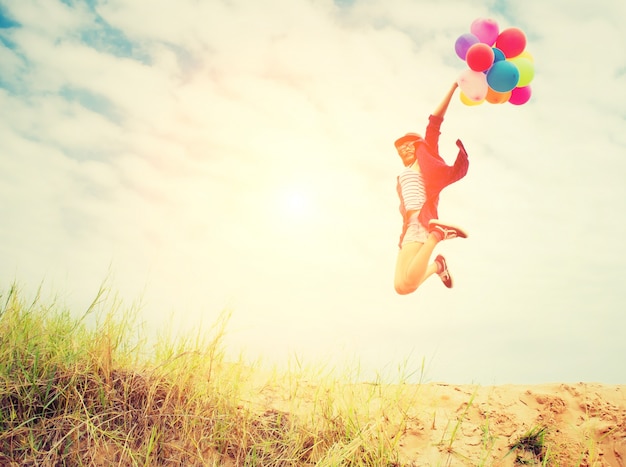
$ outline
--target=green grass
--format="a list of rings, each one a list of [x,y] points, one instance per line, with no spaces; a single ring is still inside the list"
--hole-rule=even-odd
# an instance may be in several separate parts
[[[547,427],[541,426],[535,426],[520,437],[515,442],[511,444],[509,454],[516,453],[515,463],[519,465],[547,465],[549,457],[547,452],[546,439]]]
[[[79,318],[56,304],[45,305],[38,296],[26,302],[14,285],[0,297],[0,465],[137,466],[165,465],[232,466],[337,466],[399,466],[395,448],[402,431],[402,421],[391,434],[384,423],[375,421],[382,415],[402,419],[402,411],[393,397],[384,400],[379,397],[380,385],[372,385],[364,392],[357,386],[344,385],[328,374],[316,374],[300,365],[285,374],[271,373],[264,382],[250,364],[225,361],[222,342],[229,314],[224,312],[209,334],[186,338],[162,336],[151,347],[142,339],[140,329],[135,323],[136,313],[122,310],[117,301],[101,290],[89,308]],[[361,398],[358,407],[368,407],[376,397],[379,406],[362,414],[355,407],[355,397]],[[264,393],[271,395],[274,404],[263,403]],[[315,389],[311,390],[311,378],[315,378]],[[275,394],[279,387],[287,390]]]

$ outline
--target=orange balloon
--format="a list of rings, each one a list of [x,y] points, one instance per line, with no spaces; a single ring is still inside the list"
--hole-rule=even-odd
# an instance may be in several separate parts
[[[495,104],[507,103],[511,96],[511,91],[503,92],[499,92],[495,91],[489,86],[485,100],[490,103]]]

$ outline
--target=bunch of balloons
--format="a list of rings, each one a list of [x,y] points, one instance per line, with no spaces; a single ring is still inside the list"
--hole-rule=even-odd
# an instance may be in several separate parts
[[[494,19],[480,18],[473,21],[470,28],[470,33],[461,34],[456,41],[455,46],[456,55],[468,64],[468,69],[462,72],[457,81],[459,85],[461,100],[465,105],[478,105],[485,101],[495,104],[508,102],[515,105],[523,105],[530,99],[531,95],[530,83],[534,77],[534,60],[532,56],[526,49],[526,37],[521,29],[513,27],[501,30]]]

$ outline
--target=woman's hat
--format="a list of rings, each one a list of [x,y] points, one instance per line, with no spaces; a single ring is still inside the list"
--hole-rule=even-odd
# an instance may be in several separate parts
[[[398,148],[402,145],[407,142],[415,142],[422,141],[423,137],[420,135],[416,133],[408,133],[396,140],[394,144],[396,148]]]

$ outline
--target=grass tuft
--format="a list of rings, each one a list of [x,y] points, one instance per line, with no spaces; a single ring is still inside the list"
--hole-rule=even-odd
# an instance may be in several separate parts
[[[509,454],[516,451],[516,456],[515,463],[521,465],[536,464],[545,465],[547,461],[545,437],[548,428],[542,426],[535,426],[519,438],[513,443],[509,445]]]

